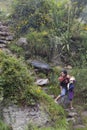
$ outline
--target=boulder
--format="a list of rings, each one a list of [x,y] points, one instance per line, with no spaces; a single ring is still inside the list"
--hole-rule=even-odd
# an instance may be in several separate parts
[[[49,81],[48,79],[38,79],[35,83],[35,84],[41,86],[46,85],[50,82]]]
[[[70,102],[68,96],[69,95],[66,95],[62,97],[58,100],[58,104],[59,104],[65,108],[67,108],[68,107]]]
[[[0,110],[0,114],[2,114],[4,122],[5,122],[9,125],[10,124],[12,126],[13,130],[25,130],[25,129],[29,124],[30,123],[31,123],[36,126],[41,127],[43,127],[47,125],[48,123],[48,126],[50,122],[48,113],[45,111],[44,111],[39,107],[42,107],[38,104],[35,106],[30,107],[32,106],[30,106],[20,107],[16,105],[12,104],[8,105],[10,106],[2,106],[2,110],[0,105],[1,112]]]
[[[16,43],[17,45],[22,47],[25,48],[26,46],[27,44],[28,46],[27,38],[22,37],[20,38],[19,39]]]
[[[52,68],[50,67],[51,66],[46,63],[44,63],[39,61],[33,60],[35,61],[31,61],[30,64],[36,69],[44,71],[48,73],[48,72],[52,71]]]

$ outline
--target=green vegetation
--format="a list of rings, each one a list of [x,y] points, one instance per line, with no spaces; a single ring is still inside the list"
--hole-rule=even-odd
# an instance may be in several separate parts
[[[76,80],[75,87],[75,103],[79,102],[77,103],[80,104],[85,104],[86,105],[87,100],[86,96],[87,98],[87,81],[86,83],[87,78],[86,73],[87,73],[87,69],[86,68],[82,69],[76,68],[72,68],[74,69],[68,70],[69,74],[75,76]],[[60,69],[56,67],[54,69],[53,81],[53,85],[52,83],[49,87],[48,85],[49,90],[48,91],[52,94],[56,95],[57,96],[60,92],[59,84],[58,79],[60,73],[62,69],[61,67]],[[87,106],[86,107],[87,109]]]
[[[23,36],[27,37],[29,46],[28,47],[30,58],[32,58],[34,56],[38,56],[48,61],[51,61],[56,52],[57,55],[60,55],[61,60],[66,64],[71,64],[72,66],[76,66],[81,67],[86,66],[86,62],[87,58],[85,54],[86,54],[87,46],[86,30],[86,25],[82,24],[83,23],[79,22],[78,17],[84,6],[83,4],[79,9],[78,3],[79,4],[78,2],[74,2],[72,3],[68,0],[58,1],[50,0],[50,2],[47,0],[36,0],[38,1],[32,0],[25,0],[27,1],[16,0],[15,4],[14,5],[11,17],[11,21],[14,29],[16,33],[16,36],[17,38],[23,35]],[[79,62],[78,60],[79,58]]]
[[[4,96],[5,98],[9,97],[13,98],[14,97],[19,99],[20,100],[21,100],[23,95],[22,94],[22,90],[23,92],[25,88],[26,89],[29,84],[31,86],[33,81],[33,77],[32,79],[31,75],[29,75],[29,72],[23,62],[22,64],[20,59],[18,60],[14,57],[8,56],[1,51],[0,54],[0,67],[2,71],[0,77],[0,82],[1,82],[0,84],[3,89],[4,87]]]
[[[1,0],[0,1],[0,19],[1,21],[6,20],[7,16],[8,18],[11,13],[12,7],[13,2],[14,4],[14,0],[3,0],[5,1]]]
[[[4,100],[11,102],[9,101],[11,101],[16,104],[25,105],[35,105],[37,103],[41,103],[43,107],[43,109],[45,109],[49,115],[50,119],[50,121],[54,121],[53,125],[54,127],[56,123],[57,128],[58,127],[67,127],[67,124],[65,118],[64,112],[61,106],[57,106],[54,102],[54,100],[49,96],[39,87],[34,85],[34,77],[31,75],[32,69],[27,67],[24,62],[23,59],[18,59],[15,57],[8,55],[7,55],[1,51],[0,52],[0,71],[1,69],[0,76],[0,88],[2,88],[3,92],[3,96]]]
[[[0,130],[11,130],[13,129],[2,121],[0,119]]]
[[[32,125],[34,124],[29,124],[27,128],[24,130],[66,130],[66,128],[61,128],[63,127],[59,128],[47,127],[48,128],[42,127],[44,128],[38,128],[34,126]],[[67,130],[68,130],[68,129],[67,128]]]
[[[13,0],[15,1],[8,0],[5,1],[0,1],[0,4],[2,8],[0,11],[0,18],[1,20],[8,17],[10,19],[4,19],[10,22],[11,27],[15,33],[15,39],[12,43],[7,46],[16,56],[7,55],[2,51],[0,51],[0,100],[4,99],[5,100],[11,101],[16,104],[25,105],[35,105],[38,103],[40,103],[49,115],[52,123],[52,127],[44,128],[39,128],[35,127],[30,123],[26,129],[27,130],[68,130],[68,125],[66,121],[64,111],[61,106],[55,104],[53,99],[49,95],[54,94],[52,95],[57,96],[60,92],[58,81],[58,77],[61,69],[54,67],[54,74],[49,75],[50,83],[47,87],[48,89],[47,93],[44,92],[41,87],[39,87],[34,84],[35,76],[36,76],[34,71],[31,67],[26,65],[25,60],[25,53],[26,49],[19,47],[15,44],[19,37],[26,37],[28,42],[27,48],[27,52],[28,52],[31,59],[34,57],[40,57],[45,60],[50,62],[55,55],[59,55],[61,59],[64,64],[76,67],[69,71],[70,75],[74,75],[76,79],[75,92],[75,98],[74,102],[80,104],[86,105],[87,99],[87,81],[86,83],[87,77],[87,49],[87,25],[79,21],[78,18],[84,6],[84,4],[79,8],[79,2],[74,2],[72,3],[68,0],[26,0],[20,1],[22,0]],[[0,130],[9,130],[11,129],[0,120]],[[44,74],[40,73],[38,77],[42,77],[46,78]],[[85,118],[83,122],[87,123]],[[24,58],[17,58],[22,57]],[[12,3],[12,8],[11,6]],[[87,110],[87,105],[86,108]]]

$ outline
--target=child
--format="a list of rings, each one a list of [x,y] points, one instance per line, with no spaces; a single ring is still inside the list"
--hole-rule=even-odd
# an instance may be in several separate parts
[[[74,95],[74,89],[75,77],[72,76],[69,81],[68,85],[67,86],[68,91],[68,95],[70,102],[70,109],[73,109],[72,102]]]
[[[58,79],[60,83],[61,94],[56,97],[55,101],[57,104],[57,100],[59,100],[62,96],[66,95],[67,89],[67,85],[69,82],[69,75],[67,75],[67,71],[65,70],[64,69],[61,73],[61,75]]]

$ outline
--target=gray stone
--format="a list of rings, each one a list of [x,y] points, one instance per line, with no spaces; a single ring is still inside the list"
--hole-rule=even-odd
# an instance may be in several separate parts
[[[76,129],[81,128],[85,128],[85,126],[80,124],[76,125],[73,127]]]
[[[87,117],[87,111],[83,111],[81,114],[82,116]]]
[[[16,43],[17,45],[23,47],[27,45],[28,44],[27,39],[28,38],[21,37]]]
[[[76,120],[73,116],[72,118],[68,118],[66,119],[69,123],[71,121],[73,123],[77,122],[76,121]]]
[[[0,31],[0,35],[3,36],[7,36],[12,35],[8,32],[4,32]]]
[[[68,106],[70,102],[68,96],[69,95],[66,95],[62,97],[58,100],[58,104],[59,104],[65,108],[67,108],[67,106]]]
[[[10,36],[6,37],[7,42],[8,41],[12,41],[13,40],[13,36],[11,34]]]
[[[45,63],[35,60],[33,61],[30,62],[30,63],[33,67],[41,70],[52,71],[52,69],[49,64]]]
[[[0,44],[3,43],[1,44],[5,44],[9,43],[5,40],[0,40]]]
[[[34,125],[41,126],[39,127],[43,126],[49,122],[49,117],[47,113],[42,110],[41,110],[39,106],[37,108],[33,107],[35,108],[31,107],[27,107],[21,108],[15,105],[11,105],[6,108],[5,106],[3,109],[3,113],[2,111],[4,119],[4,120],[6,123],[11,125],[13,129],[14,130],[25,130],[25,127],[30,123],[28,122],[32,122]]]
[[[3,48],[7,46],[4,44],[0,44],[0,48]]]
[[[37,79],[37,82],[36,80],[35,84],[41,86],[46,85],[50,82],[49,81],[48,79]]]
[[[0,27],[0,31],[3,31],[8,32],[9,30],[7,26],[5,26],[1,25]]]
[[[77,116],[78,114],[75,112],[70,112],[69,111],[68,116],[73,117]]]

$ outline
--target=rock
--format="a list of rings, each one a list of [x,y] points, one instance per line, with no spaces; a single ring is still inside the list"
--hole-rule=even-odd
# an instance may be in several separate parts
[[[34,107],[26,107],[22,108],[15,105],[11,105],[7,107],[4,107],[3,109],[3,113],[2,111],[4,120],[7,124],[10,124],[12,126],[13,130],[24,130],[25,128],[29,123],[30,122],[31,122],[35,125],[39,126],[40,127],[45,125],[49,122],[49,118],[48,114],[39,108],[41,106],[36,106],[36,108]]]
[[[69,122],[70,121],[74,123],[76,122],[75,118],[73,117],[71,118],[70,118],[65,119]]]
[[[11,32],[10,34],[9,27],[7,24],[0,22],[0,48],[6,48],[7,46],[7,44],[11,43],[9,42],[13,40],[13,34]]]
[[[65,108],[67,108],[67,106],[68,106],[70,102],[68,98],[68,95],[66,95],[62,97],[58,100],[58,104],[59,104]]]
[[[8,32],[4,32],[0,31],[0,35],[3,36],[8,36],[12,34]]]
[[[70,117],[74,117],[78,115],[76,112],[69,112],[68,115]]]
[[[5,40],[0,40],[0,43],[6,44],[9,43]]]
[[[72,66],[70,65],[65,66],[67,67],[63,67],[66,69],[72,69]]]
[[[39,70],[42,71],[47,74],[52,71],[52,68],[50,67],[51,66],[46,63],[41,62],[36,60],[33,61],[30,62],[30,63],[34,68]]]
[[[13,40],[13,36],[11,34],[10,36],[6,37],[7,42],[8,41],[12,41]]]
[[[29,59],[32,55],[30,51],[28,50],[26,50],[25,53],[25,58],[27,61],[27,63],[29,63],[27,59]]]
[[[2,22],[0,22],[0,26],[2,26]]]
[[[3,31],[8,32],[9,30],[7,26],[3,26],[1,23],[0,30],[1,31]]]
[[[84,128],[85,128],[85,126],[80,124],[77,125],[75,125],[74,128],[75,129],[79,130],[77,129],[81,128],[79,129]]]
[[[37,85],[44,86],[42,85],[47,85],[49,82],[49,80],[47,79],[39,79],[34,83]]]
[[[4,44],[0,44],[0,48],[3,48],[7,46]]]
[[[27,44],[28,46],[27,38],[21,37],[16,43],[17,45],[22,47],[25,48],[26,46]]]
[[[87,117],[87,111],[83,111],[81,114],[82,116]]]

